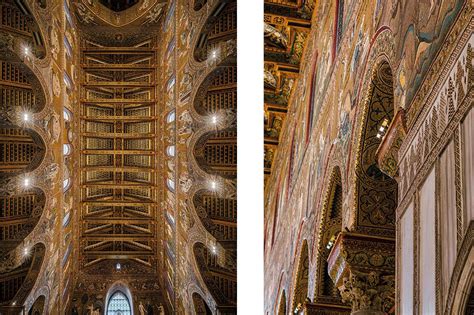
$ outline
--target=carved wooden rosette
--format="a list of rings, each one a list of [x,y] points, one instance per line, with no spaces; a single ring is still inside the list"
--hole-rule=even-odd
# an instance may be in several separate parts
[[[386,133],[376,153],[376,157],[380,170],[389,176],[396,179],[398,176],[399,163],[398,158],[398,153],[401,146],[406,136],[405,111],[402,109],[400,109],[395,116]]]
[[[352,314],[384,314],[391,311],[395,302],[395,239],[370,236],[344,232],[339,234],[335,244],[328,258],[328,267],[330,276],[338,288],[344,302],[350,302],[352,306]]]

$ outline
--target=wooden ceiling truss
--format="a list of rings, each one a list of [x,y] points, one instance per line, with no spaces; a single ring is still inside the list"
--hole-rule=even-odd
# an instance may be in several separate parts
[[[155,265],[157,234],[157,225],[155,221],[157,206],[157,180],[155,170],[157,163],[157,121],[155,97],[156,93],[155,51],[149,41],[134,47],[103,47],[89,42],[85,42],[81,58],[83,72],[81,86],[81,199],[80,253],[84,268],[104,260],[132,260],[148,267]]]

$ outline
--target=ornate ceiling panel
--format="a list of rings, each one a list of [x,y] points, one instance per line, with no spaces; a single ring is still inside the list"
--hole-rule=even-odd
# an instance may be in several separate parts
[[[298,79],[300,64],[307,38],[311,25],[311,18],[314,7],[313,0],[265,0],[264,33],[264,100],[265,104],[264,129],[264,165],[265,181],[271,172],[272,162],[278,148],[279,138],[283,122],[285,119],[289,103]]]
[[[112,1],[106,0],[102,1],[80,0],[75,0],[74,5],[75,9],[74,12],[81,26],[81,36],[92,41],[100,42],[105,45],[128,46],[136,45],[150,37],[153,32],[159,32],[160,23],[168,1],[166,0],[144,0]],[[119,8],[123,10],[116,11],[110,8]]]
[[[149,1],[141,0],[122,0],[118,1],[104,0],[99,1],[83,0],[76,0],[75,3],[77,16],[80,22],[85,25],[103,25],[117,27],[128,26],[126,27],[148,24],[154,24],[158,22],[161,16],[167,0],[153,0]]]
[[[81,164],[82,168],[81,256],[83,269],[104,260],[124,261],[130,260],[148,267],[156,267],[156,226],[157,196],[156,189],[157,179],[154,170],[157,155],[155,139],[157,134],[155,99],[155,75],[154,71],[155,55],[150,42],[146,42],[138,47],[104,47],[87,42],[82,50],[83,74],[81,97],[82,111],[81,147],[83,155]]]

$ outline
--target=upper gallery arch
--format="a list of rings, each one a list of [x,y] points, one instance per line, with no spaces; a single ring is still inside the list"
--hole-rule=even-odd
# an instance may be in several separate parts
[[[42,266],[46,249],[42,243],[38,243],[32,248],[24,252],[26,258],[22,264],[16,268],[0,276],[0,286],[2,289],[0,293],[0,306],[8,305],[17,306],[23,305],[35,284]]]
[[[196,61],[201,62],[210,58],[219,60],[224,53],[225,47],[220,44],[229,41],[234,41],[237,33],[237,12],[236,8],[237,2],[236,0],[221,0],[214,8],[200,32],[194,51],[194,57]]]
[[[193,248],[194,254],[200,274],[216,303],[216,307],[220,313],[229,314],[236,314],[237,294],[237,281],[236,268],[220,261],[219,253],[215,250],[209,250],[203,243],[196,243]]]
[[[0,10],[1,14],[0,23],[0,32],[5,34],[12,35],[19,38],[23,41],[22,54],[34,54],[37,58],[41,59],[45,57],[46,53],[45,43],[39,27],[32,13],[25,0],[5,0],[0,3]]]
[[[21,48],[12,43],[0,47],[0,66],[1,70],[0,85],[0,93],[2,97],[0,101],[0,120],[4,122],[7,121],[25,121],[25,114],[37,113],[43,110],[46,102],[46,95],[38,77],[34,73],[21,59]]]

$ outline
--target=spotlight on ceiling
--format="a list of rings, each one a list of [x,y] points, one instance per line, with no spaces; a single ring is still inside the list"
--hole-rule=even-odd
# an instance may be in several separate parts
[[[29,46],[25,45],[23,48],[23,52],[25,56],[29,56],[31,51],[30,50]]]
[[[116,270],[121,270],[121,264],[120,263],[116,263],[116,267],[115,265]]]
[[[210,54],[210,58],[214,60],[217,59],[219,54],[217,49],[213,49],[215,50],[212,50]]]
[[[24,112],[22,116],[23,116],[23,121],[25,122],[29,122],[30,120],[30,114],[28,112]]]
[[[217,124],[218,119],[216,115],[213,115],[211,118],[211,120],[214,125]]]
[[[25,177],[27,178],[24,178],[23,182],[23,186],[26,188],[30,187],[31,183],[31,179],[29,177]]]
[[[215,191],[217,188],[217,182],[215,181],[211,181],[210,185],[211,189]]]
[[[217,249],[215,245],[212,245],[211,250],[211,251],[214,255],[217,254]]]
[[[23,255],[26,256],[28,256],[30,252],[29,248],[28,247],[24,247],[23,251]]]

